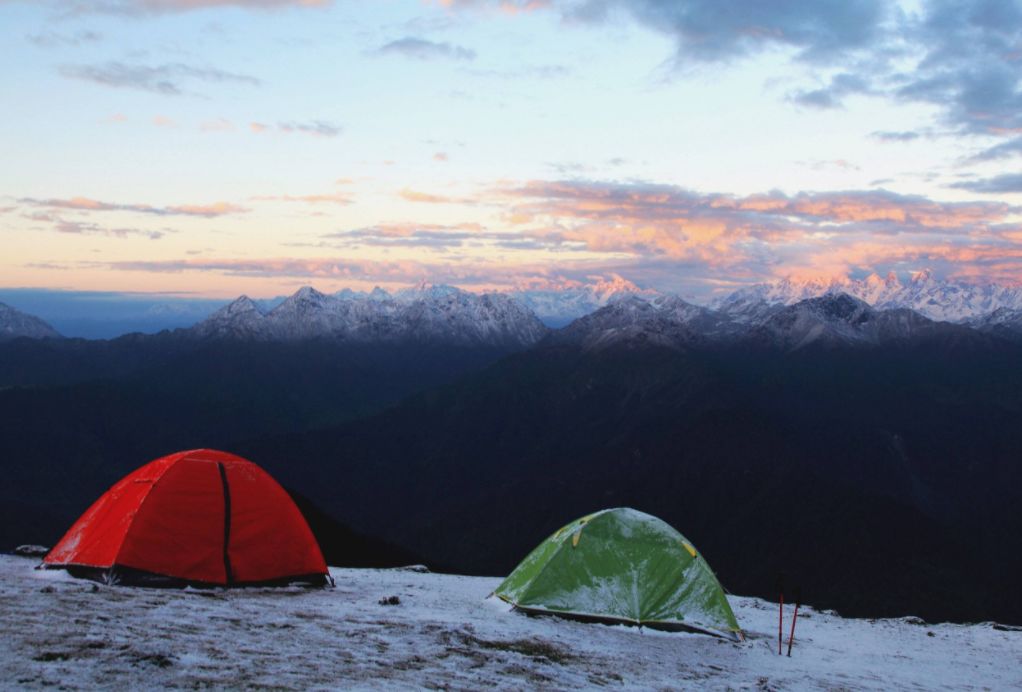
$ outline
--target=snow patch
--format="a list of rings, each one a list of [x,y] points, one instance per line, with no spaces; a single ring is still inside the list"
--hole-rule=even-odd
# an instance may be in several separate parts
[[[0,555],[0,679],[21,689],[48,686],[132,689],[162,687],[386,688],[588,688],[592,687],[734,689],[1017,689],[1022,686],[1022,632],[990,625],[921,624],[919,619],[862,620],[801,608],[792,658],[776,655],[777,605],[753,598],[731,597],[731,603],[749,639],[739,644],[708,636],[574,622],[552,617],[531,617],[512,611],[500,600],[488,597],[500,579],[381,570],[332,569],[336,589],[172,590],[97,586],[56,571],[35,571],[33,560]],[[380,606],[379,598],[398,594],[400,606]]]

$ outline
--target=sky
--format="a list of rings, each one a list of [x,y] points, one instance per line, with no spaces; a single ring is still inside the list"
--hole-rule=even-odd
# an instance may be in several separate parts
[[[373,0],[0,0],[0,235],[0,288],[224,298],[285,295],[306,284],[323,290],[393,288],[425,280],[475,290],[558,289],[615,277],[703,302],[743,285],[790,276],[823,278],[931,270],[942,279],[1022,284],[1022,0],[890,2],[883,0]]]

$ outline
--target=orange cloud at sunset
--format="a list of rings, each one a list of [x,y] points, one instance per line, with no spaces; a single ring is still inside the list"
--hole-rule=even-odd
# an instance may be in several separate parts
[[[407,201],[425,203],[449,203],[457,201],[449,197],[427,193],[406,188],[398,192],[399,196]]]
[[[260,201],[302,202],[312,204],[330,204],[347,205],[353,203],[351,194],[339,193],[331,193],[300,195],[269,195],[255,196],[250,199]]]
[[[124,257],[101,264],[78,261],[67,266],[146,276],[189,275],[188,285],[213,285],[214,277],[229,277],[231,282],[290,282],[313,279],[339,285],[406,284],[425,278],[474,287],[505,288],[562,277],[621,275],[641,286],[661,286],[680,279],[709,291],[792,275],[827,280],[852,274],[936,267],[941,275],[1018,284],[1022,270],[1022,224],[1017,207],[998,201],[948,202],[878,190],[730,195],[648,183],[534,180],[481,188],[475,193],[452,198],[403,186],[390,193],[412,203],[438,205],[422,223],[420,210],[395,208],[390,220],[363,225],[336,226],[360,217],[361,200],[346,192],[250,196],[251,201],[347,206],[344,218],[328,214],[310,230],[283,243],[260,241],[249,258],[220,251],[211,259],[181,258],[163,251],[159,260]],[[160,238],[174,230],[110,227],[61,219],[54,213],[66,210],[88,215],[125,210],[148,215],[194,217],[191,223],[249,211],[246,222],[259,238],[262,204],[253,211],[231,203],[149,205],[106,202],[85,196],[62,199],[20,198],[17,203],[40,208],[36,220],[65,235]],[[174,234],[162,240],[160,248],[177,245]],[[310,257],[284,257],[291,252],[298,247]]]
[[[175,215],[213,217],[247,212],[248,208],[222,201],[205,204],[185,204],[160,207],[147,204],[127,203],[111,203],[83,197],[73,197],[66,199],[42,199],[24,198],[17,200],[24,204],[47,208],[93,212],[124,211],[157,215]]]

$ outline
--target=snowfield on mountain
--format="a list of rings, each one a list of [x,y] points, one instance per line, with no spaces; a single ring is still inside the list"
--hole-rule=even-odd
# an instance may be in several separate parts
[[[927,624],[913,617],[884,620],[850,619],[804,607],[800,610],[792,657],[777,656],[777,605],[753,598],[729,597],[748,638],[743,644],[701,634],[671,633],[527,616],[509,610],[503,602],[488,597],[501,579],[421,573],[416,571],[331,569],[337,588],[173,590],[106,586],[72,578],[63,571],[36,571],[33,559],[0,555],[0,678],[7,689],[59,686],[65,689],[183,687],[270,687],[277,689],[373,688],[430,688],[449,689],[512,688],[579,689],[599,686],[650,689],[1015,689],[1022,687],[1022,629],[992,624]],[[785,639],[793,608],[786,606]]]
[[[60,338],[60,334],[51,326],[39,318],[20,311],[4,303],[0,303],[0,341],[21,337],[36,338]]]
[[[367,294],[345,291],[332,295],[324,294],[310,287],[304,287],[266,313],[250,298],[242,296],[190,329],[190,333],[201,338],[220,338],[274,341],[290,341],[328,337],[358,343],[410,341],[454,344],[527,347],[535,343],[547,333],[547,329],[530,310],[506,295],[495,293],[476,294],[449,286],[420,285],[391,295],[379,289]]]
[[[1022,287],[989,283],[969,283],[935,278],[930,270],[923,270],[912,274],[907,282],[903,282],[892,272],[882,278],[874,273],[862,279],[837,278],[833,279],[807,279],[787,278],[771,283],[758,284],[740,289],[715,302],[712,306],[740,320],[750,322],[760,321],[768,315],[770,306],[788,305],[832,293],[846,293],[880,310],[904,308],[914,310],[933,320],[955,322],[964,322],[993,312],[1002,308],[1022,310]]]

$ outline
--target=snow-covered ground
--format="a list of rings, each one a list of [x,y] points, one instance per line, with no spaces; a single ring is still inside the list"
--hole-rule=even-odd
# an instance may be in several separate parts
[[[641,688],[834,689],[1022,689],[1022,630],[992,625],[928,625],[914,619],[882,620],[845,619],[806,608],[801,611],[792,658],[776,655],[777,607],[754,598],[731,597],[734,611],[751,638],[742,645],[703,635],[662,632],[524,616],[487,597],[500,580],[391,570],[332,569],[336,589],[165,590],[100,586],[57,571],[34,571],[34,560],[0,555],[0,684],[4,689],[34,687],[143,689],[157,687],[390,688],[589,688],[601,686]],[[396,595],[401,603],[383,606],[379,600]]]

